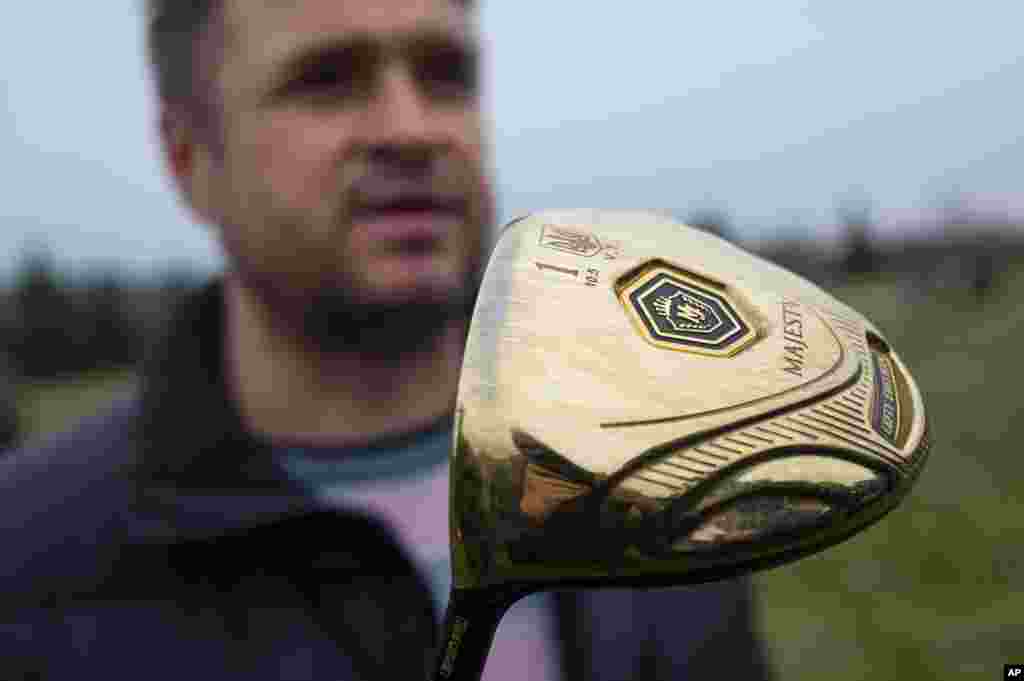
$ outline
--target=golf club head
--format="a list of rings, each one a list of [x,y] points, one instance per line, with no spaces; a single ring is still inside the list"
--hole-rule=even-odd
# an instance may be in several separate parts
[[[900,358],[873,323],[810,282],[710,234],[652,213],[582,210],[538,213],[512,222],[500,234],[483,279],[469,333],[459,385],[451,468],[451,521],[454,590],[504,589],[506,593],[589,587],[660,587],[718,580],[786,563],[836,544],[878,520],[898,503],[914,482],[930,450],[921,393]]]

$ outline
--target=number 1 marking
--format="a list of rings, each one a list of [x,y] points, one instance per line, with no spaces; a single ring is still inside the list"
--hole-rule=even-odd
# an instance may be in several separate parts
[[[579,274],[579,269],[571,269],[559,267],[544,263],[538,262],[534,262],[540,270],[548,269],[572,276],[574,278],[578,278]]]

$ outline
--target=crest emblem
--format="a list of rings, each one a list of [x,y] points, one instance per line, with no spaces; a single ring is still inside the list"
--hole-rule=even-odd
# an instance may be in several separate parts
[[[591,257],[599,253],[603,247],[599,240],[591,234],[575,229],[552,225],[544,225],[541,233],[540,246],[587,257]]]
[[[753,326],[730,298],[726,287],[684,270],[659,262],[646,265],[628,284],[619,289],[620,299],[638,329],[648,342],[663,348],[725,357],[732,356],[751,344],[758,337]]]
[[[674,330],[679,332],[690,331],[700,331],[709,332],[723,323],[717,316],[712,307],[684,290],[680,289],[671,295],[657,298],[653,304],[656,313],[665,319]]]

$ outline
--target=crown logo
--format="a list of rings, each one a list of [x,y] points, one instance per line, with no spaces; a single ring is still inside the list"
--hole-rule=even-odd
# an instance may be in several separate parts
[[[660,296],[654,301],[653,305],[657,313],[666,319],[675,330],[698,329],[706,327],[708,323],[708,314],[701,304],[683,291],[678,291],[670,296]],[[677,303],[675,299],[681,299]]]
[[[719,357],[731,357],[757,340],[757,332],[734,301],[730,299],[730,292],[724,285],[658,260],[649,263],[621,287],[619,297],[639,332],[648,342],[661,348]]]

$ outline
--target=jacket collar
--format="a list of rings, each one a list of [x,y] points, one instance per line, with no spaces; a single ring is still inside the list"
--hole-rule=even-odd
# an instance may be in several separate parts
[[[222,279],[215,278],[187,296],[173,313],[164,333],[144,362],[140,382],[140,417],[137,424],[137,479],[148,487],[171,487],[206,493],[217,492],[266,493],[292,495],[300,491],[274,462],[272,443],[247,429],[225,379],[225,304]]]
[[[225,380],[224,363],[225,316],[222,280],[216,277],[186,296],[174,311],[161,336],[142,363],[137,398],[137,416],[130,427],[133,457],[122,472],[134,490],[135,520],[128,532],[145,542],[174,542],[208,538],[274,524],[286,519],[326,510],[302,485],[290,478],[274,459],[273,443],[247,430]]]
[[[380,524],[361,513],[336,513],[290,476],[275,459],[274,442],[248,430],[225,378],[225,304],[222,279],[216,277],[186,296],[174,311],[161,337],[143,363],[139,383],[137,416],[131,428],[133,458],[125,470],[141,512],[137,517],[144,537],[162,542],[206,538],[277,523],[298,516],[317,514],[344,515],[378,527],[377,532],[387,533]],[[379,444],[400,447],[407,437],[398,433]]]

